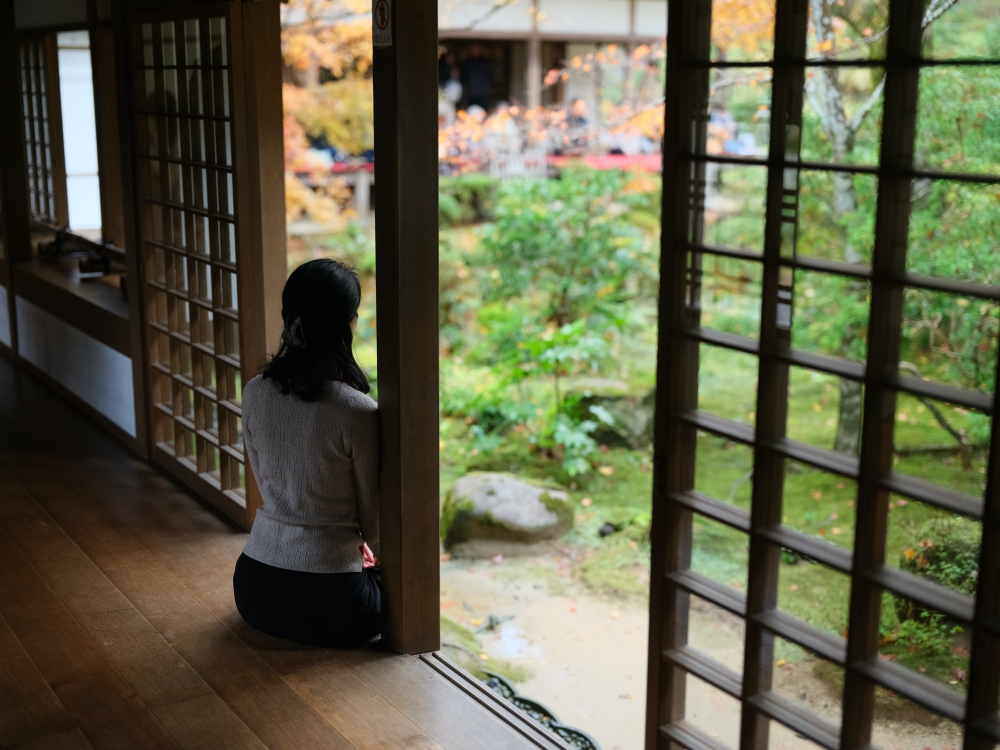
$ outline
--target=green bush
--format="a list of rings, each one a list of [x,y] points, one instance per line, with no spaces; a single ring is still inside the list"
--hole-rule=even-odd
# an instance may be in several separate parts
[[[960,517],[944,517],[933,519],[918,527],[909,546],[901,552],[900,568],[931,580],[942,585],[969,595],[975,595],[978,578],[978,565],[981,542],[981,531],[978,523]]]
[[[499,181],[487,175],[479,174],[469,174],[455,177],[439,176],[439,225],[444,226],[455,226],[485,222],[492,219]]]

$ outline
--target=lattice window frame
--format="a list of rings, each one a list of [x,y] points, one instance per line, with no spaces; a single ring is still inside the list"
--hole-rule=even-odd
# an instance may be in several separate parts
[[[230,2],[129,15],[129,66],[135,177],[144,303],[152,458],[240,523],[246,524],[248,478],[242,436],[241,391],[247,373],[241,310],[247,296],[243,269],[250,265],[240,224],[247,187],[239,183],[247,168],[238,141],[244,132],[236,118],[242,71],[240,29]]]
[[[18,41],[18,65],[21,90],[22,134],[24,141],[27,166],[29,210],[32,217],[56,227],[68,226],[68,205],[66,193],[65,166],[62,136],[62,120],[59,91],[58,58],[54,33],[45,35],[20,37]]]
[[[897,394],[943,400],[993,416],[994,398],[979,393],[898,374],[904,289],[923,289],[991,300],[1000,298],[997,288],[910,274],[905,266],[911,183],[917,177],[946,177],[998,184],[1000,177],[940,173],[913,168],[918,72],[938,62],[921,59],[921,3],[892,0],[885,66],[884,128],[895,137],[884,140],[878,166],[806,164],[798,159],[809,0],[776,0],[774,62],[746,64],[772,68],[772,115],[769,157],[761,159],[707,155],[704,143],[710,63],[711,0],[670,3],[663,180],[663,218],[654,491],[653,547],[646,747],[724,748],[724,744],[684,719],[686,678],[689,673],[742,702],[741,748],[766,749],[771,719],[825,748],[862,748],[870,745],[876,684],[964,726],[966,750],[992,749],[1000,739],[1000,619],[997,570],[1000,565],[1000,440],[990,440],[985,494],[982,499],[902,476],[891,470]],[[870,268],[814,260],[794,255],[796,192],[783,186],[796,183],[798,170],[809,167],[878,175],[879,187],[874,253]],[[884,564],[889,492],[983,521],[983,538],[977,597],[961,595]],[[944,612],[973,631],[969,691],[965,698],[923,676],[878,657],[878,630],[882,591],[897,593]],[[861,364],[791,349],[792,273],[798,269],[839,274],[871,282],[871,299],[867,362]],[[788,373],[791,365],[862,382],[865,390],[861,452],[858,458],[793,441],[786,436]],[[699,233],[707,163],[761,164],[769,172],[763,253],[706,246]],[[789,459],[858,482],[857,527],[853,553],[782,525],[783,464]],[[808,556],[852,578],[848,638],[837,638],[776,609],[781,547]],[[701,327],[702,258],[710,253],[759,264],[763,272],[760,340]],[[842,725],[838,728],[771,690],[774,637],[783,638],[845,669]],[[698,410],[698,363],[700,342],[759,357],[756,423],[753,427]],[[753,448],[754,482],[750,512],[694,491],[695,444],[700,430]],[[691,570],[692,520],[695,513],[749,534],[749,585],[744,595]],[[692,593],[746,620],[742,676],[688,645],[688,614]],[[808,60],[808,66],[845,63]]]

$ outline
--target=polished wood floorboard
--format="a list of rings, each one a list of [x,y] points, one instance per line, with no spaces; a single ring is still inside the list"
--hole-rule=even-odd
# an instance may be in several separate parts
[[[244,624],[233,603],[231,573],[247,535],[114,440],[51,391],[0,357],[0,747],[44,750],[126,748],[342,750],[498,750],[564,746],[538,739],[500,711],[490,709],[416,657],[389,654],[376,644],[352,652],[311,648],[263,635]]]

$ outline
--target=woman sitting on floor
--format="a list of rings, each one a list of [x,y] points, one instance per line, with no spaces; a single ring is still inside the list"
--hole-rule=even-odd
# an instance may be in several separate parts
[[[376,403],[366,395],[370,384],[352,354],[353,333],[357,324],[361,293],[359,278],[350,266],[323,258],[303,264],[290,275],[282,295],[284,328],[279,350],[244,388],[242,401],[245,446],[249,462],[263,498],[248,541],[235,567],[234,584],[235,603],[244,620],[256,630],[315,646],[351,646],[365,642],[380,632],[380,581],[378,563],[378,420]]]

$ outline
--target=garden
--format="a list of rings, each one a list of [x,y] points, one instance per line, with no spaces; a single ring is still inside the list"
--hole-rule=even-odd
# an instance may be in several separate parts
[[[592,168],[571,159],[548,177],[505,179],[454,168],[439,180],[442,539],[448,534],[447,495],[456,480],[473,472],[503,472],[566,490],[573,524],[549,557],[559,561],[549,572],[604,599],[644,605],[648,587],[661,191],[655,171]],[[807,69],[800,158],[809,162],[856,165],[858,172],[805,168],[798,173],[799,213],[795,251],[799,256],[866,267],[874,245],[877,176],[864,169],[879,162],[884,71],[876,65]],[[350,33],[336,38],[340,73],[326,83],[286,88],[286,142],[290,167],[289,219],[325,217],[329,231],[289,237],[289,267],[319,255],[343,258],[360,270],[365,295],[355,346],[377,389],[375,257],[372,226],[353,218],[350,203],[335,185],[302,189],[307,137],[321,136],[359,154],[371,145],[356,132],[372,124],[364,95],[371,52]],[[913,181],[907,271],[918,275],[1000,286],[1000,185],[944,178]],[[958,173],[996,175],[1000,158],[1000,67],[942,66],[921,71],[916,160],[920,166]],[[952,293],[906,290],[900,373],[994,395],[1000,303]],[[986,415],[942,401],[901,395],[896,406],[894,472],[970,495],[983,495],[990,421]],[[976,593],[980,522],[897,495],[890,497],[886,563],[964,594]],[[801,270],[795,272],[792,346],[806,352],[864,363],[867,350],[869,290],[864,278]],[[963,693],[969,669],[969,635],[943,614],[887,593],[882,606],[880,654]],[[860,383],[794,366],[789,381],[787,433],[791,439],[824,449],[857,454],[864,396]],[[845,479],[788,459],[783,488],[783,524],[849,551],[854,543],[856,485]],[[703,234],[714,245],[755,250],[763,249],[765,168],[727,165],[709,176]],[[780,570],[777,608],[841,637],[848,627],[849,578],[831,568],[786,550]],[[701,325],[756,339],[760,328],[761,282],[759,266],[747,260],[704,255]],[[816,56],[871,61],[884,52],[887,3],[813,0],[810,44]],[[985,1],[963,0],[929,5],[925,55],[1000,58],[1000,9]],[[755,424],[757,361],[752,355],[701,344],[698,386],[699,409],[746,424]],[[713,82],[710,102],[723,128],[736,127],[745,147],[765,155],[769,72],[744,66]],[[695,489],[748,510],[753,480],[751,449],[708,433],[698,433]],[[691,567],[728,587],[747,588],[747,535],[697,515]],[[735,15],[716,31],[718,52],[735,60],[768,60],[767,3],[717,0],[717,10]],[[482,653],[481,618],[443,605],[443,638],[473,656],[470,665],[527,680],[524,668]],[[777,666],[810,659],[799,648],[780,643]],[[837,668],[816,661],[814,673],[839,691]],[[302,69],[302,45],[286,45],[286,60]],[[344,90],[339,111],[319,106]],[[883,706],[903,702],[880,690]],[[621,97],[607,109],[620,114]]]

